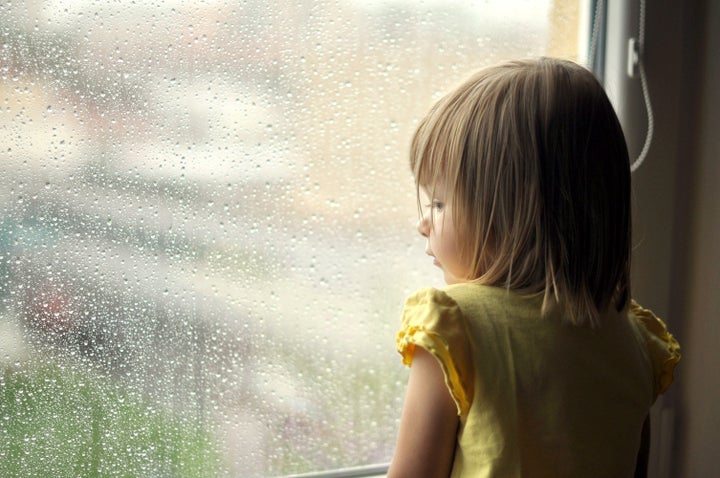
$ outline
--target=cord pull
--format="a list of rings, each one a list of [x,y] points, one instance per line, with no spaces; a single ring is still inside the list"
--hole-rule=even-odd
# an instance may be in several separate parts
[[[627,63],[627,73],[628,77],[632,78],[636,78],[638,76],[638,72],[640,59],[639,43],[636,38],[631,38],[628,40]]]

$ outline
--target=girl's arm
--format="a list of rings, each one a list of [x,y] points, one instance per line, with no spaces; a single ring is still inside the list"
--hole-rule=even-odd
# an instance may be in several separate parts
[[[392,478],[419,477],[448,477],[451,472],[455,449],[457,428],[459,422],[456,406],[445,383],[444,375],[437,360],[421,347],[417,347],[414,353],[395,453],[387,477]]]

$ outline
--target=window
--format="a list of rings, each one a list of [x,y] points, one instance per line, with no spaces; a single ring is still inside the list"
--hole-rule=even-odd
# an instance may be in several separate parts
[[[546,55],[578,58],[582,4],[578,1],[363,1],[359,0],[237,1],[33,1],[0,5],[0,193],[0,476],[275,476],[387,462],[392,452],[407,374],[393,348],[403,298],[417,287],[440,283],[441,278],[422,254],[424,242],[413,232],[416,218],[414,191],[405,156],[413,127],[435,98],[473,70],[507,58]]]

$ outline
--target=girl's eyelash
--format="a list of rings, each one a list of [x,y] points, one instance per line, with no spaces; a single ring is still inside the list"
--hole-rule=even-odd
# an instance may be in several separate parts
[[[444,205],[442,202],[435,200],[434,200],[430,203],[425,205],[428,208],[441,210],[442,209]]]

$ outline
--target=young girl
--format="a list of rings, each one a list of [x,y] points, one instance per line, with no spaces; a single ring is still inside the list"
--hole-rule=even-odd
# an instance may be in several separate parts
[[[535,61],[512,62],[483,70],[438,102],[421,122],[411,144],[411,165],[420,194],[429,197],[417,229],[427,239],[426,251],[442,271],[448,287],[420,290],[407,300],[396,344],[405,364],[412,366],[396,449],[388,477],[629,477],[642,472],[646,462],[649,410],[656,397],[671,385],[673,369],[680,358],[678,345],[661,320],[629,299],[631,246],[630,173],[627,148],[619,122],[604,91],[590,72],[571,62],[546,58]]]

